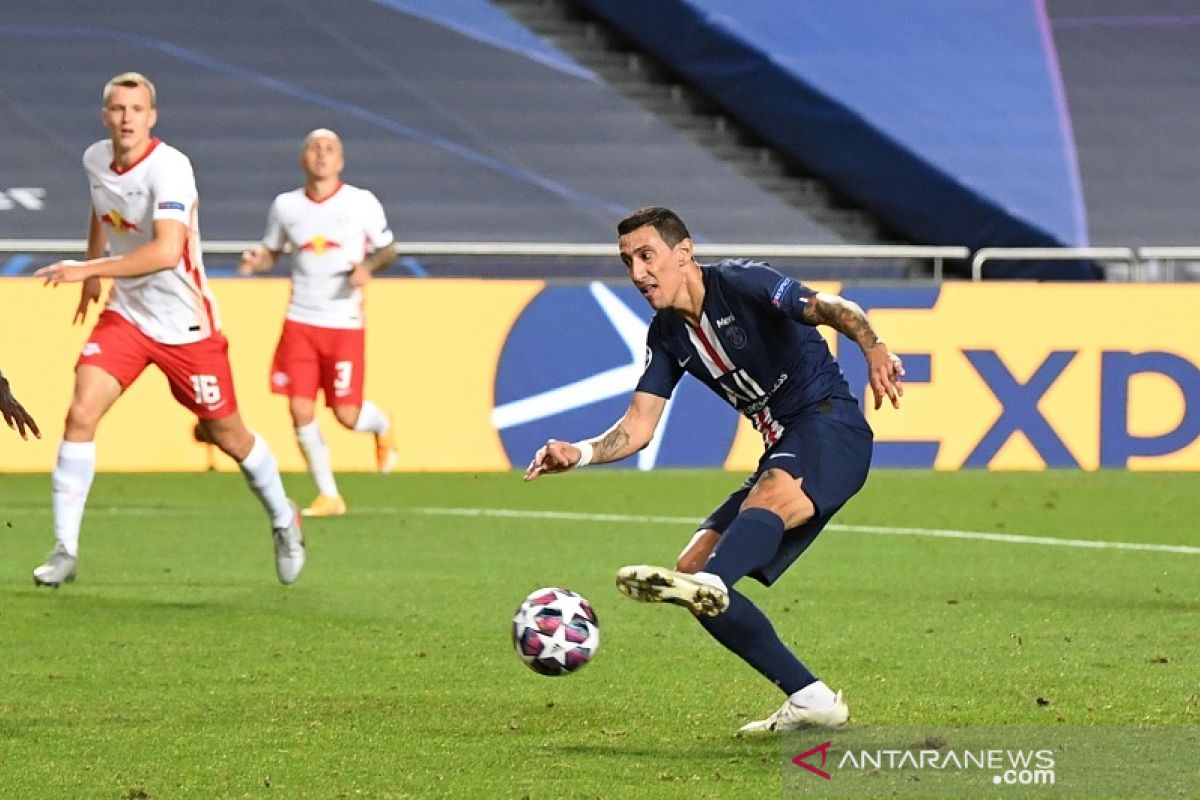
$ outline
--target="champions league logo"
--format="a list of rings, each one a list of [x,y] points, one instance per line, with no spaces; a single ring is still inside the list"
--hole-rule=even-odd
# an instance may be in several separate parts
[[[614,288],[598,281],[586,286],[551,286],[543,290],[525,308],[508,333],[498,364],[492,418],[511,463],[522,464],[550,437],[571,440],[602,433],[625,413],[633,391],[650,358],[646,345],[646,333],[653,311],[632,287]],[[659,466],[722,466],[736,434],[738,415],[700,383],[685,375],[667,404],[653,441],[642,452],[616,465],[647,470]]]

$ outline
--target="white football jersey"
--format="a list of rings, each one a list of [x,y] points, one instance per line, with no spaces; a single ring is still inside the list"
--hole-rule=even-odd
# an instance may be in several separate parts
[[[165,269],[143,276],[114,278],[106,307],[122,315],[152,339],[171,346],[202,341],[220,328],[218,308],[209,289],[201,255],[198,216],[198,195],[191,163],[183,153],[155,138],[145,156],[122,172],[114,169],[112,143],[107,138],[88,147],[83,156],[94,212],[104,231],[112,255],[124,255],[152,240],[155,220],[177,220],[189,228],[183,255],[174,269]]]
[[[364,326],[362,289],[351,287],[349,281],[353,265],[362,261],[368,252],[390,245],[394,237],[388,226],[382,206],[372,192],[342,183],[333,194],[321,201],[310,200],[303,188],[279,194],[271,205],[263,245],[271,251],[280,251],[290,242],[293,259],[291,296],[286,316],[289,320],[326,328],[358,329]]]

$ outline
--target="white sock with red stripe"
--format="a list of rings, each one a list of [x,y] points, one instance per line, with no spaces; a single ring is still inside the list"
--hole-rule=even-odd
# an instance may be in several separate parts
[[[386,433],[390,425],[388,417],[374,404],[368,400],[364,400],[360,408],[360,412],[354,427],[354,431],[369,432],[378,435]]]
[[[314,420],[308,424],[294,428],[298,443],[308,465],[309,470],[320,494],[335,497],[340,495],[331,466],[329,450],[321,433],[318,422]]]
[[[63,441],[60,445],[58,457],[52,476],[52,501],[56,541],[72,556],[77,556],[82,519],[95,471],[95,442],[73,442]]]
[[[281,528],[289,526],[294,518],[294,512],[283,487],[276,459],[266,443],[259,435],[255,433],[253,446],[249,454],[239,465],[251,489],[263,504],[271,518],[273,528]]]

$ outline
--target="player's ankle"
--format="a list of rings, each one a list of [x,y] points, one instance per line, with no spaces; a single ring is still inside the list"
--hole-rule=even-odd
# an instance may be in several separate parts
[[[830,709],[837,703],[837,695],[822,681],[818,680],[790,695],[789,700],[795,705],[817,711]]]

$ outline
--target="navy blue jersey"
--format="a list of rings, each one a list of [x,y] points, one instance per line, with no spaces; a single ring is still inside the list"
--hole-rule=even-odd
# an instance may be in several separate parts
[[[699,327],[690,326],[673,308],[659,311],[651,322],[647,338],[647,363],[636,390],[668,398],[686,370],[745,415],[762,435],[767,448],[775,443],[793,419],[814,411],[824,401],[835,398],[854,400],[846,381],[822,336],[802,318],[803,310],[816,291],[760,262],[728,260],[700,268],[706,290]]]

